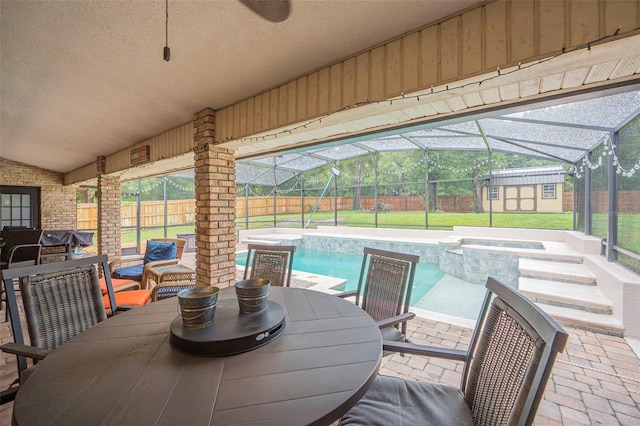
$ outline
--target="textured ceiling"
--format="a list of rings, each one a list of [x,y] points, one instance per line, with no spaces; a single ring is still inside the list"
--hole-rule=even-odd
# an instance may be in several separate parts
[[[60,172],[66,172],[94,161],[97,156],[110,154],[192,119],[194,113],[206,107],[219,108],[474,4],[479,0],[372,0],[362,1],[324,0],[293,0],[290,19],[277,24],[261,19],[236,0],[204,1],[169,0],[168,44],[171,49],[171,62],[163,61],[162,52],[165,42],[165,0],[155,1],[94,1],[0,2],[0,102],[1,106],[0,157]]]

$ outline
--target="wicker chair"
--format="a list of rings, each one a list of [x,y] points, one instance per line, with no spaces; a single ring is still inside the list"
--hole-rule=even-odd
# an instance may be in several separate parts
[[[151,260],[149,246],[152,245],[147,242],[147,248],[145,255],[133,256],[127,258],[112,261],[109,266],[111,275],[115,278],[122,279],[130,279],[140,283],[142,289],[149,289],[149,282],[148,271],[150,268],[162,266],[175,265],[181,261],[186,243],[186,239],[150,239],[155,243],[171,243],[175,244],[175,256],[171,256],[163,257],[162,260]]]
[[[97,256],[82,259],[9,269],[3,270],[3,279],[6,286],[8,308],[15,343],[6,343],[0,347],[1,351],[17,355],[19,380],[24,383],[27,367],[26,358],[41,360],[51,351],[72,337],[107,318],[98,276],[96,264],[102,266],[106,276],[107,292],[111,305],[117,307],[108,271],[107,256]],[[21,293],[31,346],[25,345],[22,327],[19,316],[16,295],[12,283],[14,279],[19,279]],[[12,399],[17,387],[13,386],[2,392],[2,403]]]
[[[441,384],[433,384],[379,375],[367,393],[341,420],[340,425],[382,425],[405,424],[438,425],[442,424],[469,425],[530,425],[533,421],[557,354],[563,351],[569,335],[552,319],[532,302],[518,292],[490,277],[486,284],[488,291],[467,351],[432,347],[401,342],[383,342],[384,349],[414,354],[464,361],[461,389]]]
[[[295,246],[281,246],[271,245],[249,244],[243,279],[252,279],[261,278],[269,280],[272,286],[281,286],[290,287],[291,276]]]
[[[161,280],[153,289],[151,295],[151,301],[153,302],[166,299],[171,297],[175,297],[179,291],[188,288],[196,287],[196,272],[182,272],[168,271],[162,274]]]
[[[357,290],[337,294],[341,297],[356,296],[355,303],[368,313],[377,322],[384,340],[397,341],[405,341],[407,322],[413,318],[416,314],[409,312],[411,293],[417,264],[420,256],[381,250],[365,247],[363,261]]]

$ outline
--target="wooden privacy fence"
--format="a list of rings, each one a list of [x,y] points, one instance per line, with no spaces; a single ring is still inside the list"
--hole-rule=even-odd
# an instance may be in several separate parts
[[[177,225],[195,223],[195,200],[167,200],[167,225]],[[146,201],[140,203],[140,227],[153,227],[164,226],[164,201]],[[77,225],[78,229],[97,229],[97,204],[91,203],[78,203],[77,208]],[[137,224],[136,213],[137,207],[135,203],[127,203],[121,205],[121,225],[124,227],[135,227]]]

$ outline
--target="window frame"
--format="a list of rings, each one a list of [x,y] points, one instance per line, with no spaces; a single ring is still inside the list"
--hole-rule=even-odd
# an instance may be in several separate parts
[[[542,199],[556,199],[557,197],[557,188],[556,184],[552,183],[544,183],[546,184],[542,184]],[[552,188],[553,196],[548,195],[550,191],[546,188]]]
[[[11,224],[4,224],[8,220],[3,217],[0,220],[0,228],[7,226],[26,226],[32,228],[38,229],[41,227],[40,206],[41,193],[40,192],[40,187],[16,186],[4,185],[0,185],[0,195],[27,195],[30,197],[29,202],[29,224],[26,224],[24,215],[20,214],[20,223],[14,223],[15,219],[10,215]],[[22,204],[21,208],[26,208]],[[14,206],[9,206],[10,210]],[[2,206],[3,210],[6,206]]]
[[[500,199],[499,195],[500,193],[499,189],[499,185],[492,185],[487,187],[487,200],[498,200]]]

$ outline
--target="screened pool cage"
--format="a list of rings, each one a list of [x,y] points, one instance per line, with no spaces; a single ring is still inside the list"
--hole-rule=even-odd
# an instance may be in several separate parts
[[[574,102],[499,115],[488,113],[473,119],[465,118],[352,139],[262,158],[240,159],[236,162],[237,207],[236,220],[238,228],[277,227],[308,228],[321,224],[355,226],[428,229],[450,229],[455,225],[567,229],[573,229],[603,238],[603,254],[638,272],[640,265],[640,91],[627,91]]]

